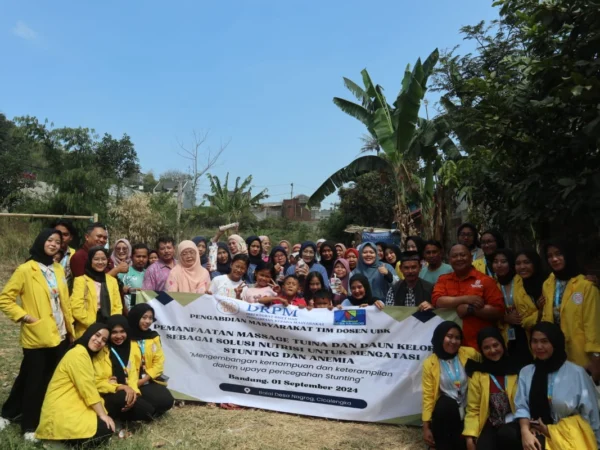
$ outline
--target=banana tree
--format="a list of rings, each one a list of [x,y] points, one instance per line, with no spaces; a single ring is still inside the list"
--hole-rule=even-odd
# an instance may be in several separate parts
[[[235,183],[233,190],[229,190],[228,184],[229,174],[228,172],[222,185],[217,176],[207,174],[210,184],[211,194],[205,194],[204,196],[210,203],[228,222],[239,221],[242,216],[249,211],[251,207],[258,205],[261,200],[268,198],[267,189],[263,190],[256,195],[252,196],[251,190],[252,176],[249,176],[240,184],[241,177],[237,177]]]
[[[441,132],[444,128],[439,121],[431,124],[417,116],[426,91],[426,84],[440,55],[437,49],[422,63],[419,58],[413,69],[407,66],[402,82],[402,87],[393,105],[389,105],[381,87],[373,83],[366,69],[361,72],[364,88],[344,77],[345,85],[361,103],[359,104],[340,98],[333,98],[334,102],[341,110],[362,122],[383,151],[382,154],[363,156],[358,158],[332,175],[313,193],[308,202],[309,206],[316,205],[346,183],[356,180],[358,176],[373,170],[378,170],[386,177],[395,194],[396,202],[395,218],[401,231],[407,235],[416,231],[410,214],[409,203],[425,196],[431,197],[434,180],[434,171],[436,159],[428,153],[441,147],[437,141],[448,137]],[[423,187],[418,173],[423,163],[425,170],[425,182]],[[443,147],[450,145],[444,141]]]

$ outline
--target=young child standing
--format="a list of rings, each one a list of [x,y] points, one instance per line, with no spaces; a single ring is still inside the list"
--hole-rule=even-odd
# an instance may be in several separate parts
[[[296,306],[301,309],[307,306],[306,302],[303,298],[299,297],[299,290],[300,284],[298,278],[294,275],[289,275],[285,277],[281,290],[281,293],[276,297],[263,297],[257,302],[267,305],[281,304],[287,307],[291,305]]]
[[[316,308],[320,308],[332,310],[333,308],[333,294],[328,289],[322,289],[314,293],[313,299],[307,308],[309,310]]]
[[[279,292],[281,292],[281,288],[272,280],[271,273],[275,265],[262,261],[257,264],[254,274],[256,282],[254,287],[244,287],[239,298],[240,299],[249,303],[254,303],[258,302],[263,298],[270,298],[273,300],[277,297]]]
[[[247,255],[243,254],[238,254],[234,256],[231,265],[231,269],[228,274],[215,277],[212,281],[208,291],[214,295],[219,295],[237,299],[245,286],[243,279],[248,269],[249,263],[249,259]]]

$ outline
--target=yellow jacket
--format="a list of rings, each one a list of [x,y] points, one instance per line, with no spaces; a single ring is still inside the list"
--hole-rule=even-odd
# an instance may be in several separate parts
[[[44,348],[51,348],[60,344],[60,335],[52,311],[50,292],[46,279],[37,262],[33,261],[28,261],[17,268],[4,288],[0,296],[0,310],[6,314],[11,320],[18,322],[27,314],[40,320],[32,324],[21,323],[20,343],[23,348],[31,349]],[[73,320],[69,295],[64,270],[60,264],[54,263],[52,267],[56,276],[59,293],[61,309],[63,313],[67,334],[74,336]],[[17,297],[21,298],[21,307],[16,303]]]
[[[560,420],[557,424],[551,425],[547,425],[550,437],[546,442],[546,450],[596,450],[598,446],[594,432],[588,422],[581,415],[575,415]]]
[[[91,324],[95,323],[97,318],[98,304],[99,300],[96,291],[96,286],[94,280],[85,275],[74,278],[73,292],[71,296],[71,305],[75,322],[75,337],[79,338]],[[107,274],[106,277],[106,282],[111,304],[111,315],[122,314],[122,304],[117,279]]]
[[[469,380],[467,396],[467,403],[463,435],[478,438],[489,417],[490,386],[491,380],[488,373],[475,372]],[[516,412],[514,401],[516,396],[518,375],[510,375],[505,378],[507,378],[507,391],[510,403],[512,414]]]
[[[91,406],[98,403],[103,405],[103,401],[96,387],[92,360],[85,347],[77,344],[73,349],[67,352],[56,369],[48,387],[43,404],[39,426],[36,431],[37,439],[60,440],[84,439],[94,436],[97,430],[97,415]]]
[[[163,374],[164,368],[164,363],[165,359],[161,344],[160,337],[156,336],[155,338],[144,340],[144,354],[145,358],[146,372],[152,379],[154,381],[160,384],[167,384],[156,380],[156,378]],[[132,348],[137,347],[141,354],[141,350],[137,341],[132,341]]]
[[[438,357],[434,353],[423,362],[422,387],[422,421],[425,422],[431,421],[431,417],[436,403],[440,395],[440,362]],[[464,366],[469,358],[480,362],[480,355],[475,349],[468,347],[460,347],[458,353],[460,362]]]
[[[484,257],[479,259],[473,260],[472,264],[475,269],[484,274],[489,276],[489,275],[486,270],[487,265],[487,261]]]
[[[522,317],[522,327],[525,329],[529,343],[530,335],[530,329],[537,324],[538,318],[538,311],[537,307],[525,290],[523,284],[523,280],[519,275],[515,275],[513,279],[514,280],[513,291],[513,301],[516,309]],[[508,324],[502,322],[499,326],[506,344],[508,345]],[[502,293],[503,292],[500,283],[498,283],[498,287]],[[506,289],[509,290],[511,286],[507,286]]]
[[[120,385],[116,383],[112,383],[108,380],[113,376],[112,361],[110,357],[110,350],[107,344],[93,359],[96,386],[100,394],[115,393]],[[137,394],[141,395],[137,383],[139,379],[139,369],[141,365],[141,355],[138,346],[132,341],[129,359],[127,362],[127,373],[128,371],[127,383]]]
[[[401,271],[400,269],[401,263],[402,262],[398,261],[395,266],[395,270],[400,280],[404,280],[404,275]]]
[[[586,280],[582,274],[569,280],[565,288],[560,309],[560,325],[566,339],[566,348],[568,360],[580,366],[584,367],[590,362],[589,353],[600,352],[600,293],[597,287],[591,282]],[[546,300],[543,312],[542,321],[554,322],[553,309],[556,279],[553,273],[543,284],[543,294]]]

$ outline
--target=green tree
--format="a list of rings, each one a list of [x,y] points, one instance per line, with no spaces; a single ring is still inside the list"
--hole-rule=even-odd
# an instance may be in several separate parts
[[[393,105],[389,105],[384,95],[382,87],[373,83],[366,69],[362,71],[364,88],[344,77],[346,87],[355,95],[360,104],[339,98],[334,98],[334,103],[343,111],[362,122],[366,127],[372,138],[363,139],[363,150],[383,150],[382,154],[361,156],[329,177],[312,195],[308,205],[315,205],[346,183],[356,180],[359,175],[376,170],[387,173],[390,187],[395,197],[394,218],[405,235],[415,231],[410,212],[410,205],[419,202],[425,202],[422,206],[428,213],[433,202],[433,194],[435,187],[435,168],[441,164],[443,151],[452,157],[458,157],[458,150],[447,134],[448,129],[444,120],[440,118],[430,121],[418,117],[419,110],[426,91],[427,82],[440,56],[436,50],[422,63],[420,58],[411,71],[408,65],[402,82],[402,88]]]
[[[596,55],[600,36],[600,9],[597,2],[589,0],[557,0],[550,2],[531,0],[502,0],[494,3],[500,7],[500,18],[488,27],[483,23],[462,28],[465,38],[479,43],[476,53],[461,56],[456,49],[443,56],[441,68],[437,75],[436,88],[446,92],[441,102],[447,113],[446,117],[468,156],[458,163],[461,187],[468,193],[471,204],[486,212],[490,222],[504,230],[511,230],[532,240],[538,240],[561,234],[586,236],[595,234],[600,224],[600,109],[600,64]]]
[[[204,196],[210,203],[213,207],[217,209],[228,222],[239,221],[246,214],[250,214],[250,209],[254,206],[258,205],[260,201],[268,198],[266,188],[253,196],[251,190],[252,176],[248,176],[240,185],[241,178],[237,176],[233,190],[229,190],[228,183],[229,177],[229,173],[227,173],[224,183],[221,183],[218,177],[207,173],[210,184],[211,194],[205,194]]]
[[[29,166],[28,161],[30,161],[31,155],[30,149],[23,138],[20,131],[13,122],[9,120],[2,114],[0,114],[0,177],[2,181],[0,184],[0,210],[10,207],[22,198],[22,189],[32,184],[32,179],[28,176]]]
[[[386,179],[387,175],[376,172],[372,172],[359,176],[356,181],[347,186],[340,188],[339,193],[340,198],[339,211],[354,224],[369,227],[379,227],[390,228],[394,219],[394,195],[388,187],[388,184]]]
[[[126,179],[139,173],[139,160],[133,144],[129,136],[125,133],[122,138],[118,140],[114,139],[110,134],[105,134],[102,139],[97,145],[96,152],[99,168],[103,173],[108,174],[114,179],[117,190],[117,203],[121,202],[121,191]]]

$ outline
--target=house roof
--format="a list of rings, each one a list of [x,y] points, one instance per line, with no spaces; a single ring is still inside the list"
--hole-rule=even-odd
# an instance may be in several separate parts
[[[172,191],[177,189],[178,187],[178,181],[166,180],[162,181],[159,181],[155,188],[154,187],[154,191]],[[184,190],[188,183],[188,181],[185,181],[183,184],[183,188]]]

